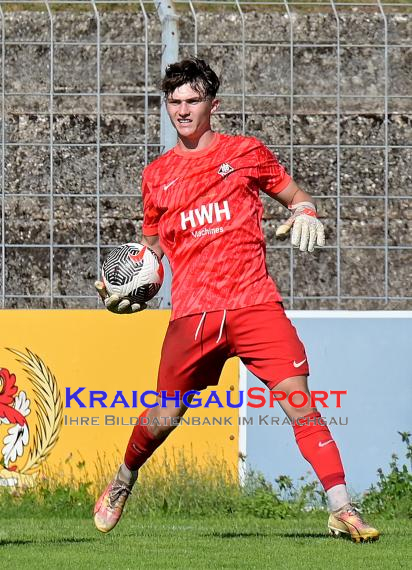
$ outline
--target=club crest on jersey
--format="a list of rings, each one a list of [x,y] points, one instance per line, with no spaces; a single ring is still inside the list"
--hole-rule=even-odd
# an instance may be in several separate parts
[[[218,174],[222,176],[223,177],[227,176],[229,174],[234,171],[234,168],[228,163],[224,163],[220,165],[218,172]]]

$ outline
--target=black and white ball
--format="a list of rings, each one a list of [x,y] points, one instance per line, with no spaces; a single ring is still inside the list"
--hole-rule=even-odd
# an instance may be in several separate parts
[[[102,267],[102,278],[107,291],[109,295],[117,294],[121,297],[127,297],[131,303],[143,303],[148,301],[156,295],[162,285],[164,273],[163,266],[157,255],[148,247],[138,243],[127,243],[117,247],[111,251],[105,260]]]

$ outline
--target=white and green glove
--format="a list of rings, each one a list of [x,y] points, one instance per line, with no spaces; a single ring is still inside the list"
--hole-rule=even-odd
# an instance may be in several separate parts
[[[276,237],[280,239],[285,239],[291,230],[291,244],[296,247],[301,251],[313,252],[315,245],[321,247],[325,245],[325,237],[323,225],[317,217],[316,208],[314,204],[310,202],[301,202],[289,207],[292,213],[289,219],[283,225],[279,226],[276,232]]]
[[[147,307],[146,303],[137,303],[131,304],[130,300],[126,297],[119,297],[119,295],[114,294],[110,296],[109,295],[103,282],[101,281],[95,281],[95,287],[105,306],[109,311],[118,314],[129,314],[138,312],[143,310]]]

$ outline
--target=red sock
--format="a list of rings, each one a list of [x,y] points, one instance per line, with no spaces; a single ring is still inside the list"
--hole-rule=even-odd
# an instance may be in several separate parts
[[[325,491],[338,484],[345,484],[345,475],[339,452],[327,425],[322,425],[323,420],[318,420],[322,417],[319,412],[311,413],[297,420],[293,425],[296,441],[303,456],[312,466],[320,481]]]
[[[149,410],[148,408],[139,416],[139,421],[134,428],[128,443],[125,455],[124,462],[127,468],[133,471],[138,470],[161,444],[165,438],[154,438],[147,428],[147,426],[141,424],[142,418],[146,417]]]

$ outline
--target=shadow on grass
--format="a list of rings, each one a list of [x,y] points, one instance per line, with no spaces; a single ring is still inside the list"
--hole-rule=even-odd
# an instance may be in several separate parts
[[[260,538],[278,537],[285,538],[293,538],[297,539],[304,538],[313,538],[330,539],[330,537],[327,533],[293,532],[215,532],[211,533],[203,534],[205,536],[225,539],[240,538],[249,538],[253,537]]]
[[[240,538],[261,537],[267,537],[271,534],[264,532],[252,532],[254,531],[248,532],[215,532],[217,531],[211,533],[203,534],[203,536],[213,537],[226,539],[229,538]]]
[[[294,533],[290,532],[288,533],[272,533],[272,537],[273,536],[284,538],[317,538],[326,539],[330,540],[331,538],[327,533],[303,532],[298,532]]]
[[[38,539],[0,539],[0,546],[21,545],[60,545],[75,543],[85,543],[94,542],[97,538],[80,538],[70,537],[68,538],[52,539],[48,540]]]

